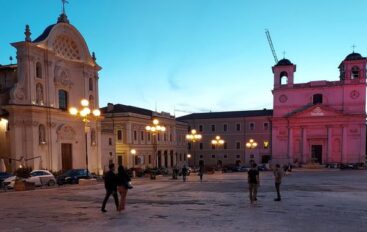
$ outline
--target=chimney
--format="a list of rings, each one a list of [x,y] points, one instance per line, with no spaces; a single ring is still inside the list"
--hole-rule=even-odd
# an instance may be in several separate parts
[[[108,103],[107,106],[107,112],[109,112],[113,111],[114,107],[114,104],[112,103]]]

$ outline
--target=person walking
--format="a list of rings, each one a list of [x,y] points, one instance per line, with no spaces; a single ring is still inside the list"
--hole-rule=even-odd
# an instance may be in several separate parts
[[[188,170],[185,164],[182,169],[183,182],[186,182],[186,178]]]
[[[114,172],[115,166],[112,162],[109,166],[109,171],[105,174],[104,179],[104,183],[106,191],[106,194],[104,199],[103,202],[101,210],[103,213],[107,212],[105,208],[106,204],[108,200],[111,195],[113,196],[115,202],[116,208],[118,211],[119,204],[118,200],[117,191],[116,176]]]
[[[199,169],[200,182],[202,182],[203,178],[204,170],[204,165],[200,165],[199,168]]]
[[[259,172],[257,168],[257,164],[253,162],[251,166],[251,168],[248,172],[248,176],[249,192],[249,196],[251,204],[255,201],[257,201],[257,189],[260,183],[259,176]]]
[[[274,199],[274,201],[281,201],[280,188],[281,180],[282,182],[283,173],[282,169],[281,169],[279,164],[276,164],[276,166],[274,172],[275,182],[275,186],[277,193],[277,198]]]
[[[126,199],[127,194],[129,187],[129,183],[131,180],[130,176],[127,173],[125,169],[122,165],[119,165],[118,169],[117,178],[117,191],[119,192],[120,196],[120,203],[118,207],[118,211],[120,212],[125,209]]]

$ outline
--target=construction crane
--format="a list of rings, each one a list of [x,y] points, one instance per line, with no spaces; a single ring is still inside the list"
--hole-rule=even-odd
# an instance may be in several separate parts
[[[278,59],[273,45],[271,38],[270,33],[268,29],[265,29],[265,31],[269,45],[271,49],[276,65],[278,63]]]

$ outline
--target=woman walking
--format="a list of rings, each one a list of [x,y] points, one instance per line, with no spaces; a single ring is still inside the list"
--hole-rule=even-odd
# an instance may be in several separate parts
[[[126,171],[122,165],[121,164],[118,168],[117,181],[117,191],[119,192],[120,196],[120,203],[118,209],[119,213],[120,212],[125,209],[126,198],[129,187],[129,183],[131,180],[130,176],[128,175]]]

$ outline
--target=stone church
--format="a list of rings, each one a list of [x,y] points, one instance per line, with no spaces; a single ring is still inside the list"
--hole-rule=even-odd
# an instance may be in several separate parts
[[[287,59],[282,59],[272,68],[274,75],[273,103],[274,107],[272,121],[272,153],[274,162],[309,163],[313,162],[322,164],[339,163],[364,163],[366,159],[366,71],[367,59],[358,53],[353,52],[344,59],[339,66],[340,74],[339,80],[331,81],[313,81],[306,83],[294,83],[294,74],[297,66]]]
[[[96,62],[95,55],[91,54],[81,33],[69,22],[67,16],[64,11],[59,17],[56,24],[48,26],[40,36],[32,41],[30,27],[27,25],[25,31],[25,40],[11,44],[17,51],[17,64],[11,65],[0,65],[0,158],[4,159],[8,170],[12,171],[21,165],[26,165],[36,169],[42,168],[57,171],[73,168],[88,168],[90,172],[100,173],[102,169],[101,159],[100,132],[100,124],[97,119],[90,117],[87,122],[83,122],[81,117],[71,115],[68,110],[71,107],[81,108],[80,100],[85,99],[89,100],[89,106],[91,110],[99,108],[98,81],[98,73],[101,68]]]

